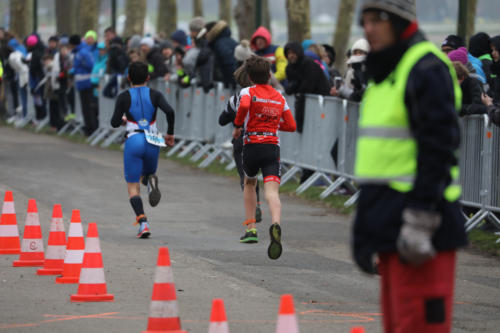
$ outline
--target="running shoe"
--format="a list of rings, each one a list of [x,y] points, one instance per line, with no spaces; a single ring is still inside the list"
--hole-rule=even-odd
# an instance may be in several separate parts
[[[240,242],[243,243],[256,243],[258,242],[257,229],[255,228],[251,228],[253,229],[249,229],[245,230],[245,234],[240,238]]]
[[[148,176],[148,184],[149,202],[152,207],[155,207],[159,202],[161,198],[161,194],[159,189],[158,186],[158,178],[157,176],[153,174]]]
[[[268,256],[269,258],[274,260],[278,259],[281,255],[282,254],[281,233],[281,228],[279,224],[275,223],[271,225],[270,230],[270,236],[271,242],[268,248]]]
[[[137,238],[148,238],[151,234],[149,226],[149,223],[146,221],[140,223],[139,232],[138,230]]]
[[[255,213],[255,217],[256,223],[258,223],[262,221],[262,212],[261,208],[259,204],[257,204]]]

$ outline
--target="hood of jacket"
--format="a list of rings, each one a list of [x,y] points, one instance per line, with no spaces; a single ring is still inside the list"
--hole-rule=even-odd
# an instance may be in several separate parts
[[[256,38],[260,37],[264,39],[265,39],[266,43],[265,47],[268,47],[271,43],[272,37],[270,31],[266,28],[262,26],[255,31],[251,38],[251,42],[250,44],[252,48],[252,49],[256,49],[256,47],[255,42]]]
[[[490,37],[486,33],[482,32],[476,34],[470,38],[469,47],[469,51],[473,56],[478,57],[479,57],[483,55],[492,53],[491,52],[490,43]]]
[[[221,20],[214,23],[214,22],[207,24],[207,29],[208,31],[206,35],[206,39],[210,42],[212,42],[218,38],[221,37],[229,37],[231,36],[231,32],[228,25],[226,21],[222,20]]]
[[[14,38],[12,38],[8,43],[7,45],[15,51],[19,51],[20,52],[25,56],[27,55],[27,51],[25,47],[21,44]]]
[[[298,55],[297,56],[298,58],[297,63],[301,63],[304,57],[304,51],[301,44],[297,42],[290,42],[285,45],[284,53],[286,58],[289,51],[291,51]]]

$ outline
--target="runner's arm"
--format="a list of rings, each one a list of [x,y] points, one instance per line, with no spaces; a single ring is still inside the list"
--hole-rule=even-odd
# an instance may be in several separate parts
[[[290,110],[290,109],[287,110],[282,113],[283,122],[282,120],[279,124],[279,130],[282,131],[291,132],[295,132],[296,128],[296,123]]]
[[[245,119],[249,111],[250,107],[251,98],[249,94],[245,94],[241,96],[240,101],[238,105],[237,113],[234,122],[235,127],[243,127]]]
[[[166,115],[168,125],[167,132],[168,135],[174,135],[175,114],[174,110],[166,100],[165,98],[160,92],[151,90],[151,93],[152,97],[153,105],[156,106],[162,110]]]
[[[120,127],[123,123],[122,119],[127,110],[130,108],[131,99],[129,94],[127,90],[119,95],[115,104],[115,107],[114,112],[111,119],[111,126],[114,128]]]

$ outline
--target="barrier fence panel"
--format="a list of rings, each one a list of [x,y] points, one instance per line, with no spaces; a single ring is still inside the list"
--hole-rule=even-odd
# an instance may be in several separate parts
[[[461,146],[459,159],[460,173],[460,183],[462,187],[462,202],[468,206],[480,207],[482,202],[481,198],[482,186],[481,176],[483,167],[483,147],[485,136],[485,131],[484,120],[482,116],[468,116],[461,119]]]
[[[312,185],[316,179],[324,178],[329,186],[319,197],[325,198],[341,185],[354,189],[354,169],[358,132],[359,104],[333,98],[314,95],[306,95],[304,121],[302,133],[279,132],[280,140],[281,160],[288,170],[282,177],[282,184],[293,178],[303,167],[315,171],[310,181],[297,189],[301,191]],[[205,156],[199,167],[206,167],[219,158],[221,162],[232,161],[232,152],[225,144],[232,136],[232,126],[220,127],[217,120],[232,93],[219,84],[207,94],[202,89],[194,85],[183,89],[173,82],[157,80],[149,83],[150,87],[163,93],[166,99],[175,111],[175,137],[181,140],[167,152],[169,156],[181,151],[180,157],[196,152],[191,158],[195,161]],[[466,226],[468,231],[477,226],[485,218],[500,228],[500,221],[495,214],[500,212],[500,165],[500,128],[489,124],[487,115],[477,115],[461,118],[460,176],[459,181],[463,188],[462,203],[467,206],[477,208],[478,212],[468,219]],[[117,130],[111,128],[110,121],[113,113],[116,98],[107,98],[99,94],[99,129],[87,140],[94,144],[107,137],[104,145],[119,139],[125,130],[123,127]],[[78,91],[75,91],[75,119],[67,123],[57,134],[68,132],[72,135],[82,130],[84,123]],[[23,127],[36,117],[32,95],[28,92],[28,111],[26,116],[18,119],[13,123],[15,127]],[[164,134],[167,129],[166,117],[159,112],[157,119],[157,127]],[[285,96],[287,103],[295,117],[295,96]],[[100,79],[100,86],[104,87],[111,77],[105,76]],[[332,156],[331,151],[336,142],[338,146],[337,153]],[[357,197],[356,193],[346,204],[353,204]],[[332,182],[332,176],[338,177]]]

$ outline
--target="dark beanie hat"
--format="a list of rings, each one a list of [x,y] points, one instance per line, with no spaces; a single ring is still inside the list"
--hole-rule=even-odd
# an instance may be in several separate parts
[[[81,42],[81,37],[79,35],[75,34],[76,35],[71,35],[69,39],[69,44],[72,45],[76,46],[80,44]]]
[[[448,35],[441,45],[442,47],[446,46],[450,47],[455,50],[461,47],[464,47],[465,45],[463,40],[460,36],[454,35]]]
[[[491,53],[490,43],[490,39],[489,35],[483,32],[479,32],[470,38],[469,45],[469,52],[475,57],[479,57],[483,55]]]
[[[186,46],[187,44],[187,37],[186,33],[182,30],[179,29],[173,32],[170,38],[175,41],[182,45],[182,46]]]

